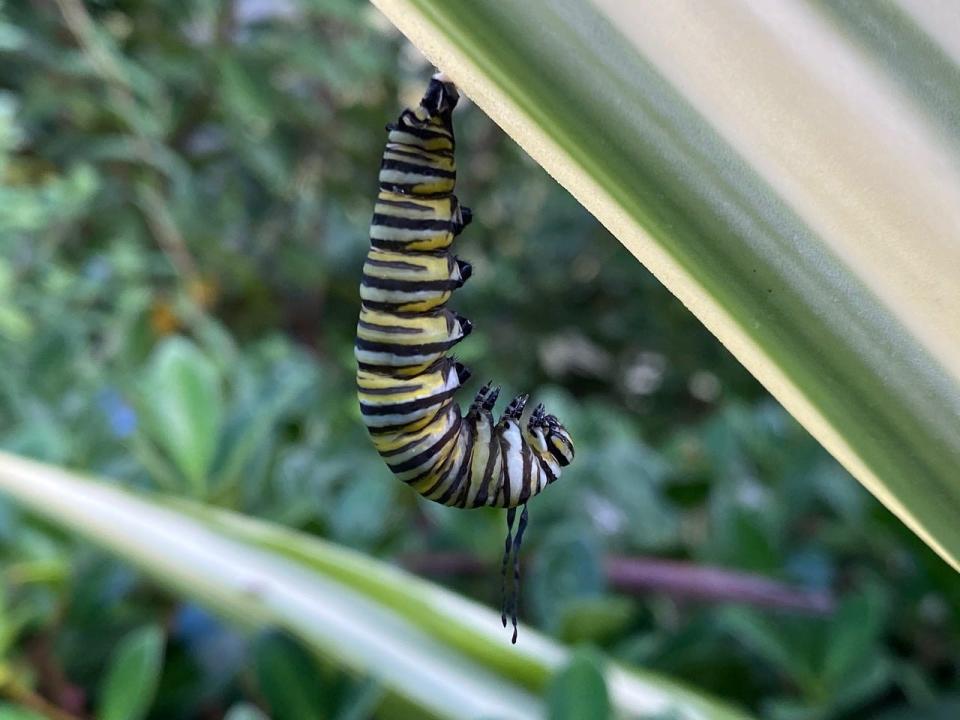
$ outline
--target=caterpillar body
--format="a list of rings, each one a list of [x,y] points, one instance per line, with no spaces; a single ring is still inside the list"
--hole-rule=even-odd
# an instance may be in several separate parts
[[[515,396],[497,421],[492,415],[500,388],[483,385],[465,415],[453,398],[456,391],[470,377],[470,371],[447,353],[471,331],[471,322],[445,306],[452,293],[471,276],[471,265],[448,253],[453,241],[469,224],[473,216],[453,195],[456,177],[452,112],[459,98],[455,86],[440,74],[432,79],[418,107],[404,110],[396,122],[387,126],[388,136],[379,174],[379,189],[370,230],[370,245],[360,285],[361,307],[355,348],[360,411],[377,451],[398,478],[428,499],[456,508],[499,507],[507,509],[507,535],[503,560],[504,583],[509,559],[513,555],[514,591],[509,602],[505,594],[501,617],[505,626],[509,609],[516,643],[516,590],[519,580],[518,552],[528,519],[526,502],[560,477],[561,468],[571,462],[575,454],[571,437],[558,419],[538,405],[524,426],[520,421],[528,396]],[[513,530],[517,509],[523,506],[515,536]]]

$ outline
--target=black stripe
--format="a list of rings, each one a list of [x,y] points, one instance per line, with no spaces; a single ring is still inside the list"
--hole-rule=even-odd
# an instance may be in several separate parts
[[[386,144],[386,150],[391,150],[396,147],[400,147],[410,151],[418,151],[422,152],[443,154],[452,157],[453,155],[453,148],[427,148],[424,144],[417,142],[408,142],[391,138],[388,133]],[[404,132],[406,128],[415,126],[417,130],[421,130],[427,132],[434,132],[438,138],[451,141],[451,145],[456,141],[453,136],[452,127],[444,130],[440,130],[435,127],[425,127],[416,123],[414,126],[408,125],[396,128],[399,132]],[[419,136],[416,136],[420,139],[426,139]]]
[[[567,460],[559,450],[553,446],[553,444],[548,441],[548,449],[550,453],[557,461],[562,467],[568,464]]]
[[[414,423],[419,423],[424,419],[421,418],[396,425],[377,427],[367,427],[369,433],[374,436],[395,435],[398,433],[402,433],[406,434],[414,432],[418,432],[422,430],[431,423],[436,420],[437,415],[441,413],[446,412],[449,407],[449,403],[440,406],[435,414],[434,413],[426,423],[416,430],[411,430],[410,425]]]
[[[396,131],[406,133],[415,137],[426,140],[433,139],[442,139],[449,140],[453,146],[453,136],[448,132],[437,131],[410,125],[403,125],[399,122],[386,125],[386,131],[391,132]],[[399,142],[395,140],[393,142]]]
[[[391,471],[395,474],[411,470],[421,465],[433,454],[437,453],[450,439],[454,435],[460,431],[461,419],[458,415],[456,420],[438,441],[425,450],[410,458],[402,462],[395,465],[387,464]]]
[[[411,201],[403,200],[402,201],[386,199],[378,196],[376,203],[405,209],[415,211],[428,213],[433,212],[433,208],[423,206],[417,203]]]
[[[412,365],[374,365],[374,364],[358,362],[358,368],[365,371],[380,374],[385,376],[392,377],[402,370],[410,370],[422,368],[423,363],[419,363]],[[385,369],[389,372],[380,372]]]
[[[425,497],[431,492],[435,491],[440,485],[448,479],[452,465],[456,458],[456,446],[450,447],[450,449],[437,470],[430,470],[437,475],[437,479],[431,487],[419,493]],[[431,474],[426,472],[425,476]]]
[[[434,492],[445,482],[449,479],[451,460],[454,456],[456,452],[455,448],[451,448],[450,452],[444,463],[445,467],[441,468],[433,485],[426,489],[419,491],[420,495],[429,499],[430,494]]]
[[[401,454],[407,451],[412,447],[420,443],[424,439],[421,437],[415,439],[396,449],[388,451],[380,452],[381,457],[386,458]],[[410,434],[423,432],[424,428],[414,431]]]
[[[402,261],[381,260],[374,258],[368,256],[364,263],[371,266],[402,270],[410,270],[416,272],[425,272],[429,269],[423,265]]]
[[[392,160],[384,158],[381,163],[381,170],[385,169],[424,175],[430,177],[437,177],[451,179],[456,179],[456,170],[450,171],[431,167],[425,164],[420,164],[397,160]]]
[[[410,425],[414,423],[420,423],[423,419],[422,417],[396,425],[392,425],[376,427],[367,426],[367,429],[370,434],[375,436],[394,435],[398,433],[405,433],[418,432],[435,419],[437,414],[446,410],[446,406],[442,404],[437,413],[434,414],[427,423],[416,430],[411,430]]]
[[[438,472],[437,468],[440,466],[440,471],[442,471],[443,467],[447,464],[453,452],[453,448],[451,448],[443,458],[438,458],[437,462],[432,463],[427,469],[410,479],[404,481],[406,484],[411,485],[422,480],[434,472]]]
[[[422,329],[415,327],[398,326],[390,325],[380,325],[362,320],[358,320],[358,326],[362,328],[387,334],[408,335],[415,335],[424,333]]]
[[[420,389],[423,385],[405,386],[398,386],[386,388],[364,388],[358,383],[358,390],[369,395],[385,395],[398,394],[415,390]]]
[[[546,474],[547,478],[547,483],[549,484],[556,481],[559,476],[558,474],[555,474],[549,464],[545,460],[537,458],[539,463],[542,471]]]
[[[450,478],[450,471],[453,463],[457,457],[459,444],[455,439],[437,474],[437,478],[433,485],[424,490],[420,491],[421,496],[427,497],[438,490],[440,486]],[[463,463],[456,477],[452,479],[451,484],[456,483],[462,474]],[[458,429],[460,429],[459,423],[460,418],[458,413]],[[449,492],[449,488],[444,494],[445,496]]]
[[[522,487],[518,502],[521,504],[528,500],[532,492],[532,470],[531,466],[532,452],[526,441],[521,435],[522,442],[521,451],[523,459],[522,482]]]
[[[425,470],[413,478],[403,481],[405,484],[412,485],[422,480],[434,472],[437,465],[441,465],[446,462],[448,458],[444,457],[433,464]]]
[[[472,506],[477,507],[485,505],[489,494],[490,485],[497,455],[502,455],[498,436],[496,435],[495,428],[492,428],[492,432],[488,448],[488,457],[479,489],[477,494],[474,499]],[[501,461],[501,478],[503,474],[503,465]],[[485,419],[484,422],[490,422]]]
[[[407,292],[411,293],[421,291],[439,291],[454,290],[460,286],[455,280],[425,280],[421,281],[411,280],[403,280],[392,278],[378,278],[363,273],[361,280],[361,285],[365,285],[370,288]],[[405,302],[417,302],[415,299]],[[367,307],[373,307],[369,302]]]
[[[388,142],[384,151],[384,155],[389,154],[394,154],[430,161],[452,160],[453,156],[453,152],[447,149],[433,150],[407,144],[394,142]],[[416,148],[416,152],[405,148]]]
[[[414,312],[408,311],[393,311],[384,313],[398,318],[412,320],[418,320],[425,317],[431,319],[441,316],[445,316],[448,322],[448,327],[450,327],[450,323],[456,314],[455,312],[446,308],[440,308],[427,311],[418,311]],[[364,304],[364,309],[368,309]],[[361,312],[361,317],[363,316],[363,312]],[[422,253],[425,255],[428,253]]]
[[[406,108],[401,113],[396,123],[387,126],[390,129],[395,129],[402,130],[406,128],[411,128],[425,132],[429,132],[446,137],[447,136],[452,136],[452,117],[430,116],[423,118],[419,117],[416,111],[410,108]],[[442,122],[439,123],[433,122],[438,119]]]
[[[511,493],[511,480],[509,472],[509,454],[508,450],[509,444],[505,443],[505,439],[501,432],[494,434],[500,446],[502,469],[501,476],[503,480],[501,484],[500,490],[494,497],[495,504],[501,491],[503,495],[503,507],[507,507]]]
[[[433,231],[438,231],[449,230],[451,226],[451,220],[436,220],[408,218],[397,216],[375,213],[372,220],[371,224],[375,226],[414,230]]]
[[[450,449],[441,466],[436,472],[437,478],[435,482],[428,488],[419,492],[423,497],[427,497],[438,489],[445,482],[451,480],[450,475],[453,466],[458,456],[458,445],[454,444]]]
[[[369,416],[377,416],[397,414],[404,414],[415,411],[425,409],[440,403],[449,398],[454,394],[456,388],[445,390],[437,394],[405,402],[385,405],[369,405],[361,401],[360,404],[362,415]]]
[[[423,439],[423,437],[419,437],[399,447],[392,450],[379,452],[382,458],[386,458],[401,454],[409,450],[414,446],[419,444]],[[414,434],[423,432],[426,427],[429,427],[430,423],[422,428],[419,429],[408,434]],[[431,422],[436,419],[436,416]]]
[[[439,503],[446,505],[455,495],[458,489],[463,483],[463,479],[469,476],[472,465],[472,453],[475,440],[474,429],[471,423],[467,422],[464,427],[467,435],[464,453],[464,460],[459,472],[445,492],[435,500]],[[470,482],[468,481],[465,487],[469,488]]]
[[[444,351],[452,347],[459,342],[462,338],[448,341],[415,345],[406,345],[364,340],[358,337],[355,346],[359,349],[374,352],[381,352],[403,357],[407,356],[431,354]]]

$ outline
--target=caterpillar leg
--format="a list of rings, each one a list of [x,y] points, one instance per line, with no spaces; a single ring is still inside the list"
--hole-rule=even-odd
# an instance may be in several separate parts
[[[458,313],[453,313],[454,318],[459,325],[462,335],[461,339],[470,335],[473,328],[473,322]]]
[[[518,420],[522,414],[529,396],[528,394],[522,394],[513,398],[505,411],[501,422],[505,419],[509,419]]]
[[[491,380],[478,390],[470,409],[471,411],[480,410],[484,410],[489,411],[493,409],[499,395],[500,390],[499,386],[491,388],[492,382]]]
[[[455,261],[459,275],[457,287],[461,287],[472,275],[473,269],[472,264],[457,257]]]
[[[529,423],[530,427],[537,427],[545,424],[545,418],[546,414],[544,405],[540,402],[535,408],[530,418]]]
[[[457,201],[457,205],[451,221],[451,225],[454,236],[458,235],[472,222],[473,214],[470,208],[460,205]]]
[[[472,371],[462,363],[452,358],[452,365],[456,374],[457,379],[460,386],[466,383],[472,375]]]

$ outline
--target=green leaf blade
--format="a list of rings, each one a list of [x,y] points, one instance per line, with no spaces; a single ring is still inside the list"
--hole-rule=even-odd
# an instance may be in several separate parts
[[[540,695],[553,672],[566,664],[569,655],[563,647],[525,627],[520,645],[512,646],[494,611],[359,553],[270,524],[174,499],[155,503],[110,486],[84,480],[62,470],[0,452],[0,490],[27,509],[98,544],[142,569],[158,582],[253,630],[272,628],[288,633],[310,650],[348,669],[372,676],[394,698],[436,717],[540,718],[546,711]],[[655,675],[609,666],[606,671],[610,698],[618,713],[631,716],[674,710],[680,720],[745,720],[743,714]]]
[[[592,652],[585,650],[576,651],[567,666],[557,673],[551,681],[547,691],[549,717],[553,720],[577,720],[581,718],[601,718],[608,717],[610,710],[608,693],[600,659]]]
[[[953,145],[936,134],[924,108],[889,90],[895,81],[861,58],[855,43],[800,2],[785,4],[793,24],[771,22],[763,7],[733,1],[730,13],[682,2],[642,5],[604,0],[524,3],[375,0],[375,5],[636,255],[728,348],[849,471],[951,564],[960,569],[960,486],[956,471],[960,464],[960,323],[953,309],[960,306],[960,260],[954,240],[960,202],[960,174],[933,169],[957,164]],[[910,132],[893,136],[888,117],[897,117]],[[843,91],[854,77],[864,96]],[[847,75],[834,71],[841,59]]]
[[[164,448],[188,482],[195,496],[202,497],[205,490],[207,475],[215,456],[223,417],[223,401],[218,372],[212,362],[192,343],[182,338],[172,338],[164,342],[153,355],[148,375],[148,386],[144,392],[149,431],[155,443]]]
[[[128,634],[114,651],[103,683],[97,716],[97,720],[140,720],[146,716],[156,694],[163,663],[165,638],[162,629],[155,625],[147,625]]]

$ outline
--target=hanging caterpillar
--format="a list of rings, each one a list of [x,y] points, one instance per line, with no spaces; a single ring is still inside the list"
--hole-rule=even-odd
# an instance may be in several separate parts
[[[418,108],[403,110],[397,122],[387,126],[388,136],[379,174],[379,190],[370,231],[371,246],[364,265],[360,288],[361,306],[355,349],[360,410],[375,446],[393,473],[423,496],[444,505],[461,508],[496,507],[507,508],[507,530],[502,567],[504,590],[509,559],[513,556],[513,593],[510,601],[504,592],[501,617],[505,628],[509,609],[513,627],[512,643],[517,641],[516,599],[519,582],[518,554],[528,520],[527,501],[556,480],[575,455],[572,440],[563,426],[539,404],[523,427],[520,421],[528,396],[515,396],[497,422],[492,414],[500,390],[488,383],[480,389],[465,416],[452,396],[469,378],[471,372],[447,353],[472,330],[470,321],[445,307],[450,295],[471,276],[471,266],[447,252],[454,239],[471,221],[472,215],[453,195],[456,176],[452,112],[459,98],[455,86],[440,74],[433,77]],[[513,530],[518,507],[523,506],[515,536]]]

